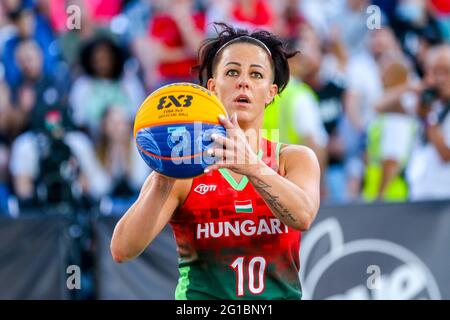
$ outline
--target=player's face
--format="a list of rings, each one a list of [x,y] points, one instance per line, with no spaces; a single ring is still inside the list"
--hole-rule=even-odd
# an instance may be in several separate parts
[[[239,123],[243,124],[257,121],[260,126],[262,122],[265,106],[271,102],[277,92],[278,88],[273,82],[274,75],[271,67],[270,58],[265,50],[256,45],[247,43],[236,43],[230,45],[223,50],[222,55],[218,63],[212,79],[208,80],[208,89],[214,92],[224,105],[227,111],[230,116],[237,112]]]

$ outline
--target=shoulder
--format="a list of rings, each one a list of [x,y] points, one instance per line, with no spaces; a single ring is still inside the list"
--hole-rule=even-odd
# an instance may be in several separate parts
[[[291,170],[299,169],[304,168],[320,170],[319,163],[316,155],[312,149],[303,145],[283,144],[281,145],[279,158],[280,164],[280,172],[283,176]]]
[[[317,158],[313,150],[310,148],[306,146],[302,145],[286,144],[282,144],[280,148],[280,160],[288,161],[293,159],[296,160],[302,159],[303,160],[308,160],[312,161],[317,160]]]

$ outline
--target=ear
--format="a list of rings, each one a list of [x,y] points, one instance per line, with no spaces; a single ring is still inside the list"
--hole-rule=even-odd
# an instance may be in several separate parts
[[[216,86],[215,80],[213,78],[209,78],[211,79],[208,79],[207,84],[207,89],[215,94],[216,94],[215,90]]]
[[[275,96],[278,92],[278,86],[276,84],[272,84],[266,98],[265,103],[267,105],[271,103]]]

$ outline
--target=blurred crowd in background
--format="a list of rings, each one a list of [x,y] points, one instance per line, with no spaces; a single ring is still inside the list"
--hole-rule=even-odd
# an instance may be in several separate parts
[[[132,133],[134,115],[144,98],[155,89],[167,83],[183,81],[198,82],[189,69],[196,63],[197,51],[202,40],[217,33],[212,22],[224,22],[247,29],[267,29],[282,37],[290,48],[302,52],[290,61],[291,82],[281,96],[266,109],[265,128],[279,128],[281,142],[306,144],[316,152],[322,166],[322,203],[336,203],[382,201],[400,201],[450,198],[450,11],[450,0],[124,0],[0,0],[0,213],[17,214],[20,210],[37,206],[98,205],[104,213],[121,212],[134,200],[150,170],[137,153]]]

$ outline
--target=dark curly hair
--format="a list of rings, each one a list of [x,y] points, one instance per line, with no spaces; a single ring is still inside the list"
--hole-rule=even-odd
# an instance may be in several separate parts
[[[217,64],[222,54],[224,47],[229,43],[243,42],[255,44],[259,46],[265,50],[269,50],[271,57],[271,62],[274,75],[274,79],[273,83],[278,86],[278,93],[282,92],[288,83],[290,74],[289,71],[288,59],[292,57],[300,51],[295,50],[293,51],[288,51],[282,40],[275,35],[265,30],[257,30],[251,33],[244,29],[236,29],[224,23],[213,23],[218,34],[217,37],[206,39],[202,44],[199,50],[198,58],[199,64],[193,67],[191,70],[198,74],[199,81],[201,85],[206,87],[206,84],[209,78],[212,78]],[[219,32],[217,29],[223,29]]]
[[[80,63],[82,67],[87,74],[91,76],[95,76],[96,75],[92,60],[93,55],[96,49],[102,46],[106,46],[109,50],[112,56],[113,65],[111,66],[112,70],[112,79],[119,79],[122,75],[127,55],[127,52],[120,47],[116,42],[109,37],[104,35],[102,35],[93,38],[84,43],[82,46],[80,54]]]

